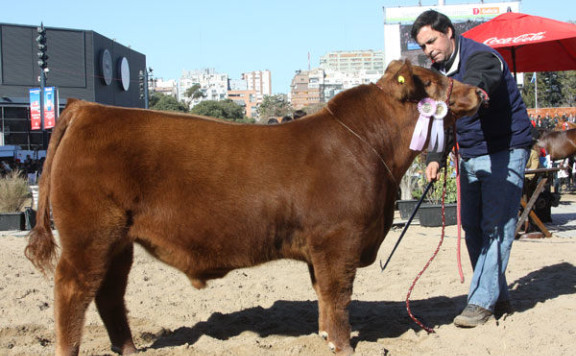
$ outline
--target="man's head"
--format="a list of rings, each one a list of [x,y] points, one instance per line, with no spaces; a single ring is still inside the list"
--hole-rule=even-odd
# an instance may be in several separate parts
[[[445,15],[433,10],[429,10],[424,12],[417,18],[412,27],[411,32],[411,36],[418,44],[424,52],[433,62],[440,63],[447,61],[455,50],[455,29],[450,19]]]

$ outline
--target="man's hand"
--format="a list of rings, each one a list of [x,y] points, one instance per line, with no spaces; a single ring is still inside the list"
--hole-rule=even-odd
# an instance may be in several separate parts
[[[482,106],[484,107],[488,107],[489,105],[489,97],[486,91],[480,88],[477,89],[478,93],[482,101]]]
[[[425,172],[426,176],[428,182],[435,181],[438,179],[438,172],[440,168],[440,166],[438,162],[431,161],[428,165]]]

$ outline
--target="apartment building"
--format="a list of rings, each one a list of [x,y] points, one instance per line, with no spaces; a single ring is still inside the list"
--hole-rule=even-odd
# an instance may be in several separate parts
[[[384,60],[383,52],[369,50],[367,51],[344,51],[330,52],[320,58],[320,67],[307,71],[297,71],[291,83],[291,89],[290,98],[292,105],[295,109],[300,109],[307,106],[326,102],[343,90],[359,85],[377,81],[383,75],[384,69]]]
[[[149,88],[150,92],[155,92],[164,94],[172,96],[178,98],[178,83],[175,79],[165,80],[161,78],[154,79],[149,81]]]
[[[324,71],[318,68],[310,71],[297,71],[290,85],[291,91],[290,99],[293,109],[301,109],[305,107],[320,103],[321,101],[321,88],[324,89]]]
[[[184,71],[178,83],[178,100],[186,102],[191,109],[200,102],[206,100],[210,100],[219,101],[227,98],[228,84],[229,79],[228,74],[222,73],[217,73],[214,68],[206,68],[202,69],[189,71]],[[186,97],[186,90],[199,83],[203,97],[193,99]]]
[[[250,72],[242,73],[240,80],[229,80],[228,98],[245,107],[245,115],[258,120],[257,107],[263,102],[264,96],[271,96],[271,72],[268,70],[259,70]]]
[[[330,52],[321,57],[320,58],[320,67],[326,70],[331,69],[335,71],[346,73],[352,73],[362,71],[374,71],[384,73],[384,51],[363,50],[361,51],[340,51]]]
[[[257,118],[257,107],[258,103],[257,96],[257,92],[252,89],[248,89],[248,83],[243,79],[229,79],[229,88],[227,94],[229,99],[233,101],[237,104],[243,106],[245,109],[245,115],[248,117]]]
[[[247,86],[247,90],[254,90],[257,94],[257,99],[261,101],[264,96],[268,96],[272,95],[271,71],[267,70],[259,70],[250,72],[242,73],[242,80],[246,82]]]

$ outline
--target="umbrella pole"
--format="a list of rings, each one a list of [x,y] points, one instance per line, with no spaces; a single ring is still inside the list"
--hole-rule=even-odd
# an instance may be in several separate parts
[[[512,54],[512,58],[513,68],[514,78],[517,82],[517,75],[516,64],[515,51],[515,47],[513,47],[511,48]]]
[[[536,72],[534,72],[535,80],[535,108],[538,109],[538,90],[537,79]]]

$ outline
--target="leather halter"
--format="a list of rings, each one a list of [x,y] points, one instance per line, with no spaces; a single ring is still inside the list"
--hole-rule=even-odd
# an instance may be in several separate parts
[[[446,78],[449,80],[449,85],[447,93],[447,97],[445,101],[449,110],[449,100],[451,96],[453,89],[453,79],[449,77]],[[370,83],[372,84],[379,88],[382,92],[385,92],[384,88],[380,85],[381,84],[377,82],[375,83]]]
[[[452,78],[448,77],[449,82],[449,86],[447,94],[447,97],[445,102],[448,107],[449,113],[450,111],[449,106],[449,102],[453,89],[453,84],[454,80]]]
[[[328,112],[329,112],[336,122],[337,122],[352,134],[358,139],[369,147],[375,154],[380,160],[383,165],[386,169],[389,175],[396,187],[399,186],[392,172],[382,156],[378,152],[368,141],[361,136],[348,126],[335,115],[327,104],[325,107]]]

